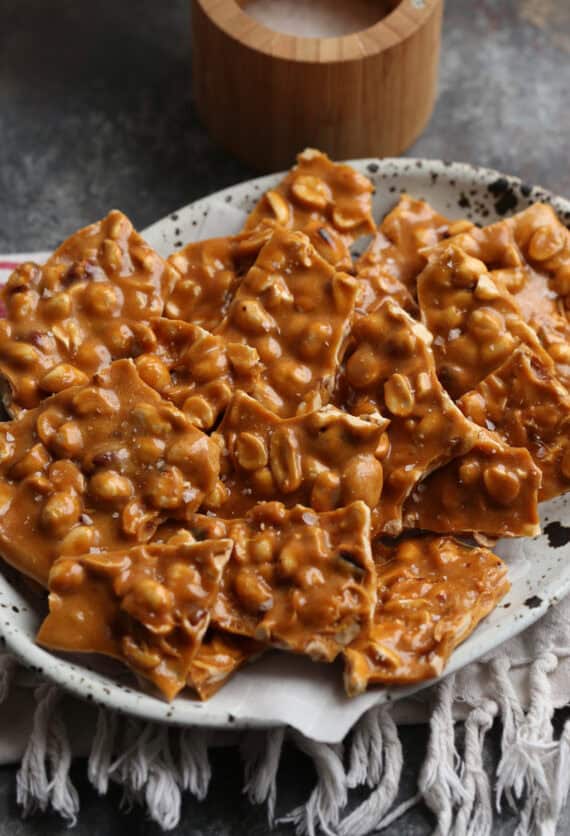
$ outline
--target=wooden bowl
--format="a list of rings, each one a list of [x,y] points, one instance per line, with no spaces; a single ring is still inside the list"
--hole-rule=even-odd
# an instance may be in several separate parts
[[[308,145],[327,151],[332,158],[341,159],[371,156],[396,156],[410,146],[424,128],[432,112],[436,92],[443,0],[378,0],[379,16],[388,3],[388,13],[370,28],[340,37],[299,37],[274,31],[247,14],[247,0],[192,0],[193,84],[197,110],[214,139],[247,164],[262,171],[289,167],[298,151]]]

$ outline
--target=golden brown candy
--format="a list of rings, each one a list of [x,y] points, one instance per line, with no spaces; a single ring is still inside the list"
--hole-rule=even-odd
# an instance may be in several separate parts
[[[228,404],[234,390],[253,391],[260,378],[262,368],[257,350],[253,347],[239,342],[229,343],[223,336],[210,334],[199,326],[177,320],[163,318],[152,321],[151,326],[156,338],[156,347],[152,353],[140,355],[136,361],[138,372],[147,383],[182,410],[197,427],[209,431]]]
[[[46,586],[51,563],[61,554],[80,554],[91,549],[112,549],[149,540],[161,518],[194,510],[215,485],[219,469],[219,447],[199,430],[181,412],[141,381],[131,360],[121,360],[96,375],[92,383],[65,390],[11,422],[0,425],[0,552],[6,561]],[[150,449],[157,451],[150,468],[148,453]]]
[[[345,359],[335,399],[336,403],[356,415],[364,415],[371,410],[378,411],[390,418],[382,460],[384,484],[381,500],[373,513],[373,530],[394,535],[400,533],[402,506],[413,489],[428,473],[472,448],[477,436],[477,429],[453,403],[438,381],[430,345],[430,335],[421,324],[416,322],[392,300],[386,300],[376,312],[360,319],[355,323],[351,336],[351,347]]]
[[[269,220],[281,226],[291,229],[303,229],[312,221],[332,226],[348,245],[358,237],[372,233],[375,228],[371,215],[371,196],[373,188],[369,180],[349,166],[332,162],[323,152],[308,148],[297,156],[297,164],[275,188],[266,192],[249,217],[245,226],[246,230],[256,229],[263,222]]]
[[[409,528],[417,528],[444,533],[479,533],[494,537],[517,536],[533,536],[540,533],[537,500],[542,475],[526,449],[509,447],[496,435],[481,429],[478,441],[471,451],[434,472],[416,487],[406,503],[403,515],[404,525]]]
[[[232,677],[235,672],[247,663],[259,657],[265,649],[265,645],[248,638],[227,633],[214,629],[209,629],[192,661],[187,679],[187,683],[197,694],[201,700],[207,700],[217,692]]]
[[[434,251],[427,266],[418,279],[418,298],[423,322],[434,336],[432,346],[439,378],[452,397],[456,399],[474,387],[485,377],[501,365],[519,344],[529,345],[547,364],[552,362],[542,347],[535,332],[524,322],[515,298],[503,287],[495,281],[482,262],[454,246],[450,245]]]
[[[378,449],[389,421],[376,414],[356,418],[333,407],[325,407],[318,411],[287,420],[280,419],[247,395],[237,392],[229,407],[219,430],[227,457],[222,468],[222,480],[229,494],[220,511],[225,516],[240,516],[260,501],[279,499],[288,505],[299,504],[309,505],[318,511],[332,510],[361,498],[372,509],[378,504],[382,492],[383,474]]]
[[[234,542],[234,551],[224,573],[221,589],[212,614],[213,622],[226,631],[249,637],[295,652],[307,654],[313,659],[331,661],[370,621],[375,607],[375,575],[370,550],[370,511],[364,503],[356,502],[339,510],[321,514],[301,506],[288,510],[280,503],[260,503],[243,520],[228,524],[230,535]]]
[[[2,290],[2,298],[7,310],[7,318],[0,323],[0,374],[6,381],[6,403],[12,414],[35,406],[44,398],[71,386],[86,383],[92,375],[115,359],[132,357],[154,348],[155,340],[148,324],[150,318],[162,315],[165,300],[175,279],[175,271],[162,260],[134,230],[129,220],[119,212],[113,211],[103,220],[76,233],[64,242],[43,267],[28,263],[21,266],[14,272]]]
[[[377,574],[378,601],[372,626],[364,632],[344,651],[346,692],[351,696],[361,693],[371,684],[398,685],[410,684],[440,676],[453,650],[466,639],[479,623],[508,591],[510,586],[506,578],[507,567],[498,557],[486,549],[469,547],[447,537],[426,536],[407,539],[393,545],[375,543],[373,551]]]
[[[523,318],[539,335],[542,343],[556,364],[558,374],[565,385],[570,386],[570,329],[569,322],[570,300],[570,233],[558,218],[550,205],[537,203],[520,213],[482,229],[474,228],[452,238],[451,242],[483,262],[492,273],[493,278],[515,296]]]
[[[539,493],[539,500],[546,500],[570,490],[570,473],[565,461],[570,459],[570,395],[557,379],[551,368],[543,363],[540,358],[525,346],[521,346],[495,371],[459,400],[458,405],[472,421],[498,433],[509,445],[528,449],[542,474],[542,483]]]
[[[453,223],[438,213],[427,203],[404,193],[396,206],[383,220],[369,247],[356,263],[356,272],[361,282],[366,283],[364,311],[374,309],[388,294],[407,310],[413,311],[413,299],[416,294],[416,278],[426,264],[427,258],[423,250],[434,245],[449,235],[451,230],[466,222]]]
[[[219,587],[222,571],[230,556],[233,543],[222,539],[186,545],[141,545],[121,550],[59,558],[50,571],[50,612],[42,624],[37,637],[41,644],[59,651],[102,653],[118,659],[126,664],[136,673],[152,682],[167,699],[173,699],[186,683],[210,620],[210,611]]]
[[[255,349],[261,361],[261,377],[250,394],[281,417],[288,417],[317,408],[328,400],[354,306],[357,286],[354,278],[338,272],[319,256],[303,233],[277,229],[262,250],[256,262],[240,285],[223,323],[216,332],[228,342],[241,342]]]

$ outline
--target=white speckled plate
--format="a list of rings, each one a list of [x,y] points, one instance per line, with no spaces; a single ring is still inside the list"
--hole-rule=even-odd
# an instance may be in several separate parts
[[[286,723],[317,740],[340,741],[359,716],[372,705],[409,695],[413,689],[377,689],[349,701],[342,692],[340,667],[314,664],[303,658],[276,653],[270,654],[238,673],[225,688],[204,705],[185,695],[168,704],[139,690],[129,674],[111,663],[94,661],[92,657],[72,657],[49,653],[33,642],[45,605],[14,573],[5,569],[0,576],[0,633],[9,649],[28,665],[76,695],[140,717],[177,724],[207,725],[217,727],[268,727]],[[379,218],[393,206],[402,191],[427,199],[445,215],[488,223],[539,200],[551,202],[565,222],[570,222],[570,201],[530,187],[517,179],[470,165],[410,159],[358,160],[352,165],[372,179],[377,189],[374,199],[375,218]],[[544,534],[534,539],[501,541],[496,550],[509,561],[512,589],[506,600],[478,628],[473,635],[454,653],[446,672],[451,672],[482,656],[538,619],[546,609],[570,591],[570,494],[541,507]],[[252,208],[262,192],[276,184],[281,175],[272,175],[235,186],[193,203],[153,225],[142,234],[164,256],[190,241],[220,233],[220,222],[227,233],[237,231],[244,213]]]

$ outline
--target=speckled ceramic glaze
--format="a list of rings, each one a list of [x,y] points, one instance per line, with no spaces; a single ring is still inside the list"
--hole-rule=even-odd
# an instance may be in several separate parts
[[[240,672],[208,703],[200,703],[185,694],[169,704],[138,689],[130,674],[112,663],[88,657],[72,657],[53,654],[35,645],[34,636],[46,607],[43,598],[36,595],[9,569],[0,574],[0,633],[7,647],[26,664],[78,696],[143,718],[183,725],[205,725],[217,727],[269,727],[286,723],[314,738],[333,742],[342,739],[355,720],[370,706],[409,695],[413,689],[375,689],[351,701],[342,694],[340,667],[315,664],[304,658],[278,653],[269,654]],[[453,218],[466,218],[485,224],[522,209],[539,200],[551,203],[567,225],[570,221],[570,201],[490,170],[463,164],[407,159],[353,161],[354,168],[371,178],[376,188],[373,213],[378,220],[394,205],[401,191],[428,200],[437,210]],[[533,539],[500,541],[496,551],[508,560],[512,587],[510,594],[453,655],[446,672],[451,672],[481,657],[537,620],[550,607],[570,591],[570,494],[541,506],[543,534]],[[248,212],[266,189],[273,187],[282,175],[271,175],[232,187],[184,207],[142,232],[144,236],[164,256],[192,240],[219,233],[217,219],[222,216],[228,233],[237,231],[244,212]]]

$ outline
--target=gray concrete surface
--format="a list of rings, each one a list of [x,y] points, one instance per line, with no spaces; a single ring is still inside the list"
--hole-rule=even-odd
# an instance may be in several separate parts
[[[249,176],[253,173],[212,145],[198,121],[190,98],[189,18],[187,1],[101,0],[93,4],[74,0],[0,0],[0,252],[50,248],[72,230],[93,220],[115,205],[128,213],[139,227],[198,197]],[[439,100],[431,124],[409,154],[469,161],[498,168],[563,194],[570,194],[567,135],[570,130],[570,5],[567,0],[447,0]],[[215,776],[210,797],[201,805],[189,798],[177,836],[260,836],[268,830],[263,812],[249,807],[240,792],[238,755],[225,752],[215,756]],[[82,796],[82,818],[74,832],[86,836],[117,836],[123,832],[151,836],[159,831],[138,811],[120,813],[116,793],[100,800],[86,782],[82,763],[76,765],[73,773]],[[67,832],[58,819],[51,816],[21,820],[15,802],[14,767],[0,768],[0,836],[50,836]],[[285,811],[308,795],[312,779],[311,769],[302,756],[289,752],[281,770],[279,809]],[[401,798],[411,795],[426,739],[425,728],[404,728],[405,766]],[[384,833],[418,836],[429,833],[433,823],[427,810],[419,807]],[[490,770],[497,761],[499,730],[495,729],[486,748],[486,761]],[[496,835],[512,834],[516,820],[506,813],[497,822]],[[560,826],[561,835],[570,832],[568,809]],[[281,826],[275,832],[283,836],[291,830]]]

